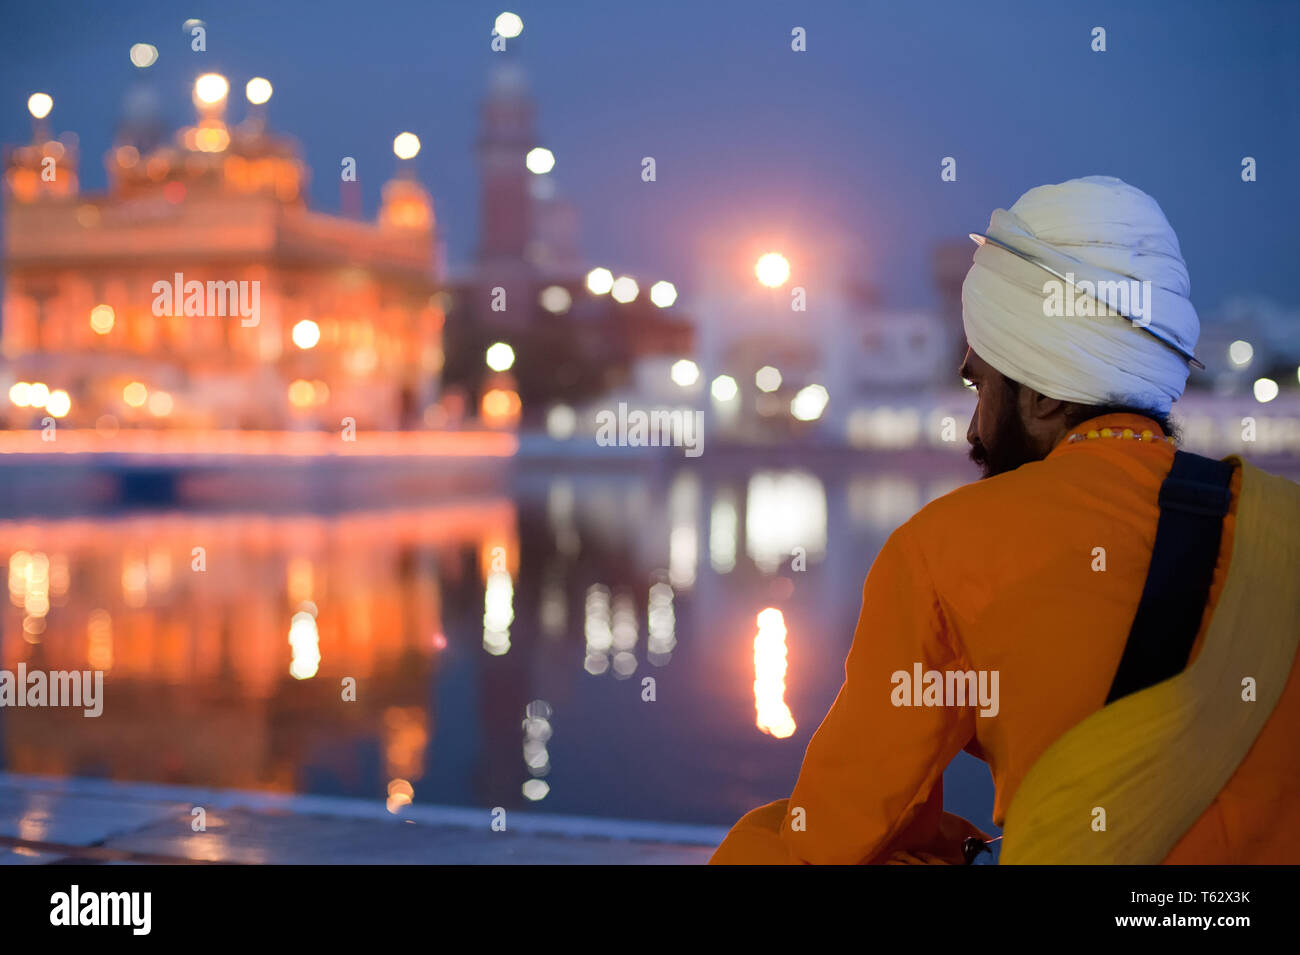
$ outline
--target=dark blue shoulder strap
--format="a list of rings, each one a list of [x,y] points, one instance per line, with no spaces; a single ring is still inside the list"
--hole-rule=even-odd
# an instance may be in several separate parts
[[[1159,493],[1160,515],[1149,569],[1141,598],[1122,657],[1107,698],[1107,704],[1179,674],[1185,668],[1204,613],[1218,553],[1223,521],[1231,501],[1230,484],[1234,468],[1231,464],[1179,450]]]

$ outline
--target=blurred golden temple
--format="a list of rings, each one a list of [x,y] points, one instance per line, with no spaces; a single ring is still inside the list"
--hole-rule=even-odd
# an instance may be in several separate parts
[[[74,429],[181,428],[191,430],[337,430],[347,417],[360,429],[388,431],[442,424],[438,404],[444,316],[435,259],[435,223],[431,197],[416,180],[405,153],[395,177],[385,184],[376,221],[312,211],[304,201],[309,172],[293,142],[270,131],[265,115],[272,85],[259,77],[247,83],[248,117],[236,126],[225,121],[229,84],[219,74],[204,74],[193,86],[197,120],[168,141],[154,128],[125,121],[105,159],[109,182],[104,194],[81,193],[76,134],[53,136],[46,118],[54,103],[42,92],[28,100],[34,124],[32,144],[7,151],[4,161],[4,295],[0,342],[8,400],[0,401],[0,428],[32,428],[51,417]]]

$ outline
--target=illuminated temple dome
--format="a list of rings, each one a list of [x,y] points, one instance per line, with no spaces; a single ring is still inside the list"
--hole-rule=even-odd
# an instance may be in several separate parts
[[[131,90],[114,144],[106,152],[107,191],[93,195],[80,191],[76,134],[51,135],[47,109],[35,120],[32,144],[7,150],[4,161],[5,287],[0,342],[7,365],[0,397],[23,382],[65,392],[69,406],[58,416],[74,427],[311,428],[338,429],[341,418],[353,417],[358,428],[393,429],[418,426],[438,398],[443,319],[434,256],[436,232],[432,200],[407,167],[383,187],[383,202],[375,221],[311,210],[305,198],[310,173],[293,141],[272,131],[266,118],[272,86],[249,87],[246,117],[236,125],[226,119],[233,88],[218,74],[204,74],[194,85],[195,122],[167,136],[160,126],[157,96],[143,84]],[[11,400],[0,403],[0,426],[36,427],[51,408]],[[343,181],[340,192],[358,200],[357,182]]]

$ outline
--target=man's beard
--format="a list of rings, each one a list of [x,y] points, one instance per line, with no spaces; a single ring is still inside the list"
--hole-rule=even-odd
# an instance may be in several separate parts
[[[987,446],[976,440],[969,453],[971,460],[981,467],[983,479],[1011,471],[1030,461],[1041,460],[1044,456],[1035,449],[1029,435],[1016,411],[1015,402],[1006,402],[996,424],[993,439]]]

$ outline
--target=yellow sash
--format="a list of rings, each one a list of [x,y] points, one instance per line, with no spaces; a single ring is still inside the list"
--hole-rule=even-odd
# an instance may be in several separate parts
[[[1243,469],[1229,573],[1199,654],[1181,674],[1103,707],[1058,738],[1033,765],[1014,796],[1005,818],[1001,864],[1159,864],[1217,796],[1247,754],[1280,697],[1295,660],[1300,637],[1300,486],[1233,458],[1227,459]],[[1244,702],[1244,679],[1254,679],[1258,699]],[[1093,830],[1098,808],[1105,811],[1105,831]]]

